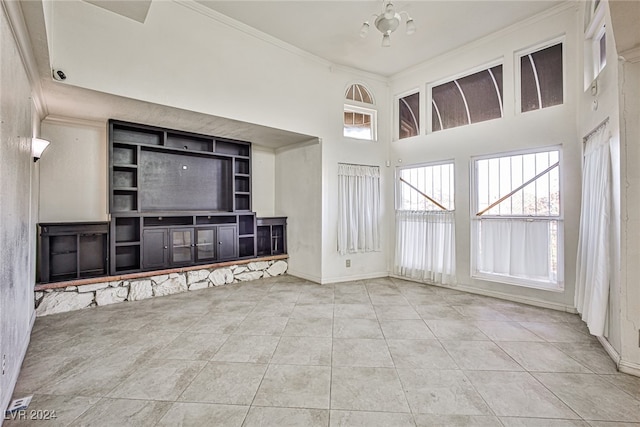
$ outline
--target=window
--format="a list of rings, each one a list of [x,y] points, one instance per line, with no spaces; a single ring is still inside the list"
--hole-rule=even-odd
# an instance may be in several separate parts
[[[475,159],[473,163],[474,195],[473,229],[474,276],[508,283],[553,290],[562,289],[562,225],[560,203],[560,150],[548,150]]]
[[[593,43],[593,51],[595,78],[603,70],[606,65],[606,28],[604,24],[602,26],[594,38]]]
[[[368,104],[373,104],[373,99],[370,93],[363,85],[359,84],[352,84],[347,90],[345,96],[347,100],[355,101]]]
[[[563,51],[562,43],[557,44],[538,51],[521,56],[520,61],[521,93],[520,92],[521,112],[526,112],[561,104],[563,103]]]
[[[453,211],[454,205],[454,164],[449,163],[425,165],[400,169],[397,175],[396,245],[394,265],[394,272],[398,275],[427,282],[448,284],[455,283],[455,215]]]
[[[420,131],[419,120],[420,122],[420,110],[419,105],[420,101],[419,92],[402,97],[398,100],[398,112],[399,116],[398,121],[398,135],[399,139],[407,138],[419,135]]]
[[[445,83],[432,87],[431,91],[432,103],[432,132],[503,117],[503,91],[502,64],[494,67]]]
[[[345,164],[339,163],[338,168],[338,181],[339,185],[338,192],[339,201],[338,238],[338,250],[339,254],[380,251],[380,171],[378,166],[372,166]]]
[[[454,167],[453,162],[405,168],[399,170],[399,175],[397,187],[397,207],[399,210],[422,211],[445,210],[454,210]]]
[[[368,140],[375,140],[375,131],[374,126],[376,114],[376,110],[367,109],[359,107],[345,105],[344,112],[344,130],[343,135],[346,137]]]
[[[353,84],[346,90],[345,99],[343,125],[343,135],[347,137],[372,141],[376,139],[376,111],[368,107],[373,105],[373,98],[370,92],[361,84]]]

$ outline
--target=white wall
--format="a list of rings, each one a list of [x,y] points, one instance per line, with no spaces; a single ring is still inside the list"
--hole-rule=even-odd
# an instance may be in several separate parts
[[[638,235],[640,228],[640,147],[640,36],[636,24],[640,18],[640,3],[616,1],[607,4],[611,9],[607,16],[607,68],[612,68],[602,77],[603,89],[602,96],[612,100],[607,103],[603,114],[610,114],[612,123],[614,151],[617,155],[613,163],[614,181],[619,183],[614,190],[619,209],[615,217],[616,239],[613,243],[615,252],[620,255],[616,260],[616,273],[611,279],[612,288],[610,304],[610,327],[609,342],[614,348],[620,358],[619,367],[621,371],[640,376],[640,286],[638,286],[640,246]]]
[[[153,2],[144,26],[81,1],[53,2],[47,20],[51,37],[50,53],[53,66],[65,69],[68,84],[142,100],[321,137],[323,148],[316,153],[307,153],[311,148],[303,149],[309,168],[296,167],[293,154],[276,155],[274,173],[268,154],[254,150],[254,209],[261,215],[268,215],[270,211],[289,216],[289,239],[300,239],[297,244],[288,244],[293,270],[318,280],[347,280],[365,274],[387,275],[387,251],[357,256],[349,270],[344,269],[344,260],[336,252],[337,208],[337,162],[347,162],[383,165],[387,157],[388,127],[388,88],[384,80],[338,67],[268,37],[257,37],[254,31],[228,25],[212,11],[196,3]],[[365,144],[342,137],[342,109],[346,87],[355,81],[367,84],[377,98],[380,120],[378,142]],[[309,223],[309,206],[317,206],[318,228],[311,227],[310,234],[319,237],[315,242],[303,242],[308,234],[302,224]],[[293,200],[284,195],[287,189],[296,190],[297,203],[307,205],[294,208]],[[313,194],[307,194],[298,184],[311,182]],[[275,187],[269,196],[268,188],[274,180],[272,172],[275,176]],[[85,18],[78,21],[76,12],[81,9]],[[50,195],[57,199],[62,187]],[[86,189],[78,193],[84,198],[90,190]],[[41,213],[54,209],[52,202]],[[52,182],[64,181],[64,177],[58,176]],[[107,191],[95,186],[92,191]],[[129,43],[133,37],[141,43]],[[296,172],[281,170],[284,166]],[[157,125],[163,125],[159,116]],[[90,209],[102,209],[96,205]]]
[[[251,178],[252,184],[252,208],[258,217],[264,217],[273,216],[275,212],[275,166],[276,156],[274,151],[254,145],[252,147],[252,174]]]
[[[321,281],[321,275],[322,245],[318,243],[322,241],[322,174],[321,157],[323,148],[319,142],[314,142],[301,147],[292,147],[279,151],[276,156],[276,178],[275,215],[287,217],[287,249],[289,256],[289,268],[288,273],[300,277],[317,282]]]
[[[106,124],[97,123],[93,125],[78,123],[55,121],[46,118],[42,123],[41,131],[43,137],[52,142],[40,162],[40,209],[39,222],[63,222],[104,221],[108,220],[108,148],[106,132]]]
[[[0,408],[7,408],[29,341],[34,314],[33,286],[35,279],[35,220],[32,215],[33,210],[31,192],[32,176],[38,174],[31,155],[31,137],[37,134],[37,128],[34,124],[34,108],[31,98],[31,89],[5,9],[4,3],[0,8],[0,95],[0,185],[0,299],[0,355],[5,373],[0,378]]]
[[[427,85],[497,62],[503,63],[503,118],[427,134],[390,143],[390,158],[393,166],[401,166],[453,159],[455,163],[456,249],[457,280],[459,286],[478,292],[569,310],[573,307],[575,266],[580,199],[580,142],[576,132],[576,117],[578,86],[575,76],[580,74],[577,65],[582,47],[576,37],[577,22],[575,6],[565,5],[551,13],[543,14],[480,40],[395,76],[392,81],[391,91],[394,98],[416,88],[420,88],[423,108]],[[561,188],[563,195],[565,260],[564,265],[564,292],[546,291],[481,280],[471,277],[471,249],[470,164],[473,157],[483,155],[554,145],[562,146]],[[515,72],[518,51],[558,38],[563,38],[565,84],[564,104],[522,114],[516,111],[516,85]],[[387,205],[390,212],[393,208],[393,200],[389,199]]]

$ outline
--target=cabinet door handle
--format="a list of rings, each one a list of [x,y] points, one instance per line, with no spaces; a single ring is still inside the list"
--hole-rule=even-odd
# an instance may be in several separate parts
[[[217,243],[220,245],[223,243],[221,241]]]
[[[168,246],[164,246],[164,249],[168,249]]]

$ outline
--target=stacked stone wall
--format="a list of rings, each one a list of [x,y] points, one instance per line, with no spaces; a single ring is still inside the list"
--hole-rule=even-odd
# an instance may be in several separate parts
[[[282,275],[286,272],[288,265],[286,261],[262,261],[245,264],[213,269],[202,269],[147,277],[138,279],[107,281],[99,283],[44,290],[35,292],[36,315],[40,316],[129,301],[134,301],[212,287]]]

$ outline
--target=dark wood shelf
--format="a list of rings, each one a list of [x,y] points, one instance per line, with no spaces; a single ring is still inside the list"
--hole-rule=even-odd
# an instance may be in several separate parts
[[[123,241],[121,242],[115,242],[115,246],[119,247],[126,246],[136,246],[141,244],[141,242],[139,241]]]
[[[40,231],[39,254],[39,282],[43,283],[82,278],[91,276],[108,274],[108,223],[104,222],[90,223],[38,223]]]
[[[185,266],[256,256],[255,215],[251,210],[251,143],[167,128],[109,120],[110,203],[111,223],[110,265],[112,273],[144,271],[175,266]]]

